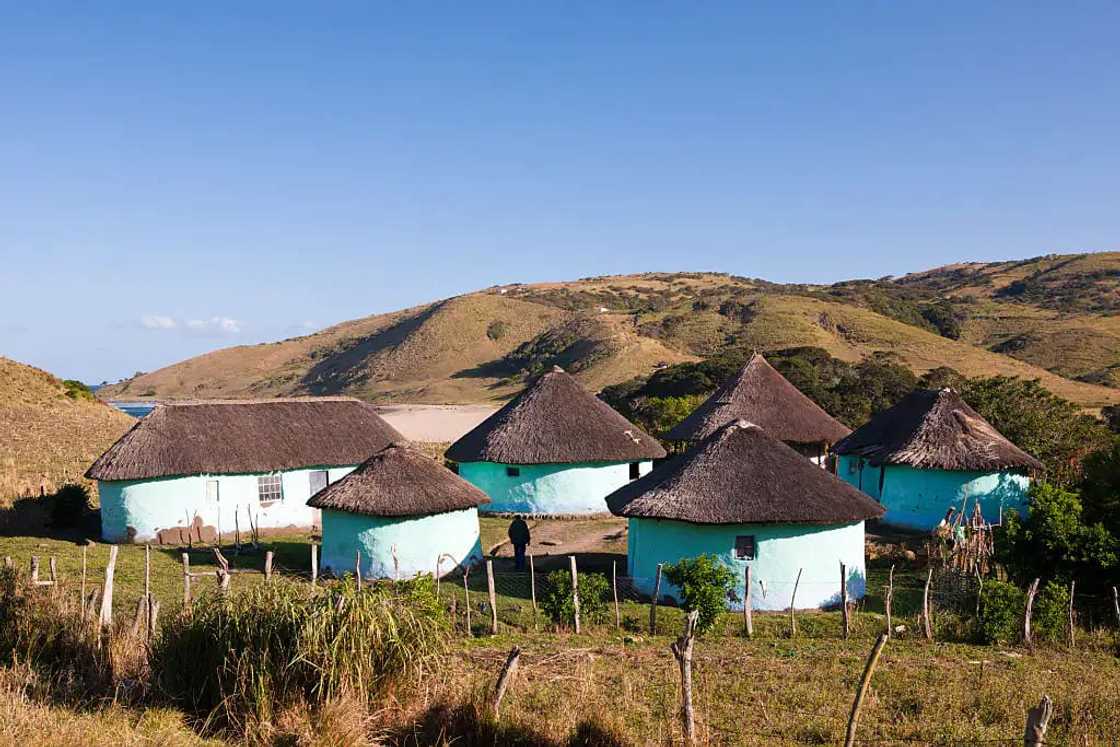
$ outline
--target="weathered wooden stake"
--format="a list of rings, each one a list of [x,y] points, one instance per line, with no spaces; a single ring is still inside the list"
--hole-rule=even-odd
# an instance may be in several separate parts
[[[8,568],[14,567],[13,560],[11,556],[4,556],[4,566]]]
[[[81,575],[80,590],[80,598],[84,604],[86,593],[87,556],[87,546],[83,544],[82,549]]]
[[[356,550],[355,573],[356,588],[360,591],[362,583],[361,568],[361,555],[360,550]]]
[[[1045,744],[1045,736],[1053,711],[1053,702],[1049,696],[1044,695],[1038,706],[1029,710],[1025,727],[1024,740],[1025,747],[1040,747]]]
[[[1032,583],[1028,590],[1024,615],[1023,630],[1023,635],[1024,643],[1029,647],[1033,647],[1031,632],[1031,620],[1034,600],[1041,580],[1037,577]]]
[[[1074,609],[1075,581],[1071,581],[1069,598],[1068,617],[1068,626],[1069,644],[1070,648],[1075,648],[1075,632]]]
[[[491,617],[491,631],[492,635],[498,635],[498,618],[496,604],[495,584],[494,579],[492,561],[487,559],[486,563],[487,585]]]
[[[514,646],[510,651],[506,661],[500,673],[495,687],[492,704],[494,717],[498,718],[500,710],[500,706],[510,682],[517,669],[521,650],[518,646]]]
[[[190,570],[190,560],[188,552],[183,552],[181,556],[183,568],[183,604],[185,609],[189,611],[192,602],[191,587],[191,582],[192,578]]]
[[[57,566],[57,559],[54,555],[49,558],[49,568],[51,584],[57,588],[58,579]]]
[[[572,589],[572,595],[574,619],[574,630],[576,634],[580,634],[580,610],[578,588],[577,563],[574,555],[570,555],[569,558]]]
[[[1120,627],[1120,593],[1115,585],[1112,588],[1113,592],[1114,610],[1117,622],[1117,626]]]
[[[39,582],[40,560],[39,556],[32,556],[30,560],[30,581],[32,585],[37,585]]]
[[[529,553],[528,557],[529,563],[531,596],[533,611],[533,620],[534,628],[536,628],[538,623],[538,609],[535,584],[535,571],[533,554]]]
[[[112,614],[115,568],[119,549],[117,545],[112,545],[109,552],[109,556],[105,572],[105,580],[102,594],[99,621],[101,629],[106,631],[110,628],[112,621]]]
[[[923,594],[923,608],[922,615],[925,639],[929,640],[933,640],[933,635],[930,606],[929,601],[929,593],[932,580],[933,570],[931,566],[928,572]]]
[[[656,567],[655,583],[651,600],[649,624],[650,635],[656,634],[656,627],[657,609],[662,572],[663,564],[658,563]]]
[[[854,744],[860,712],[875,668],[885,645],[889,637],[887,633],[882,633],[878,638],[868,658],[856,692],[849,718],[845,742],[845,747],[850,747]]]
[[[748,638],[753,637],[753,615],[751,593],[751,566],[747,565],[745,569],[744,609],[743,609],[745,632]]]
[[[147,599],[151,594],[150,558],[150,545],[145,544],[144,575],[144,598]]]
[[[895,566],[892,564],[889,574],[889,581],[885,596],[885,600],[886,634],[888,638],[892,635],[892,623],[891,619],[892,615],[893,585],[893,577]]]
[[[795,583],[791,597],[790,612],[791,638],[797,634],[797,627],[795,614],[796,606],[796,595],[803,569],[799,568]]]
[[[313,584],[317,582],[318,572],[318,560],[317,545],[311,542],[310,547],[311,573],[311,583]]]
[[[272,578],[274,554],[274,551],[269,550],[265,552],[264,565],[264,573],[266,582],[270,582]]]
[[[239,526],[239,506],[235,506],[235,553],[240,554],[241,548]]]
[[[469,637],[472,633],[471,622],[471,612],[469,592],[468,581],[469,571],[469,567],[464,569],[463,578],[463,583],[465,603],[464,606],[466,618],[465,622],[466,628],[466,632]]]
[[[840,581],[842,610],[843,639],[848,639],[850,635],[849,607],[847,587],[847,571],[845,563],[840,562],[840,571],[841,577]]]
[[[677,661],[680,669],[682,706],[681,711],[682,730],[685,744],[689,745],[695,742],[695,728],[692,698],[692,659],[695,630],[699,614],[699,610],[693,610],[686,618],[683,634],[671,644],[670,649]]]
[[[620,609],[618,596],[617,575],[617,562],[612,560],[612,583],[613,599],[616,622],[616,629],[620,629],[621,625]]]
[[[218,548],[212,548],[218,567],[216,571],[216,578],[220,593],[224,595],[228,592],[230,582],[229,563]]]

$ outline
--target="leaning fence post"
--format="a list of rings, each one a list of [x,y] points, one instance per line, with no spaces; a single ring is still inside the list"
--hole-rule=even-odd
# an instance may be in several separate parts
[[[535,575],[534,558],[532,552],[528,555],[530,575],[530,586],[533,611],[533,620],[534,628],[537,628],[538,616],[538,610],[535,583]]]
[[[317,546],[313,541],[310,545],[311,576],[311,583],[314,584],[317,582],[318,572],[318,561]]]
[[[1050,719],[1053,713],[1053,702],[1049,696],[1044,695],[1038,706],[1029,710],[1025,727],[1024,742],[1025,747],[1041,747],[1045,742],[1045,736]]]
[[[620,629],[621,625],[620,609],[619,605],[617,579],[617,561],[612,561],[612,583],[613,599],[616,622],[616,629]]]
[[[580,612],[578,588],[577,563],[574,555],[569,555],[572,590],[572,596],[574,619],[574,630],[576,634],[580,634]]]
[[[183,568],[183,604],[185,609],[189,610],[192,602],[191,593],[191,578],[189,553],[183,552],[181,556]]]
[[[274,552],[270,550],[265,552],[264,565],[264,574],[266,582],[270,582],[272,578]]]
[[[498,718],[501,703],[509,684],[518,666],[521,650],[518,646],[514,646],[510,651],[506,661],[499,675],[495,688],[492,705],[494,717]]]
[[[797,634],[797,629],[795,613],[796,606],[795,601],[800,579],[803,571],[800,567],[799,569],[791,597],[790,610],[791,638]]]
[[[891,619],[892,615],[893,585],[893,578],[895,567],[892,563],[889,574],[889,581],[885,596],[885,610],[886,634],[889,639],[892,633],[892,623]]]
[[[656,627],[657,609],[660,585],[661,581],[663,564],[658,562],[656,569],[655,582],[651,602],[649,625],[650,634],[653,635],[656,633]]]
[[[486,566],[488,595],[491,615],[491,631],[492,635],[498,635],[498,618],[496,606],[496,599],[492,560],[486,560]]]
[[[844,639],[848,639],[850,634],[849,606],[848,602],[847,581],[847,571],[845,563],[840,562],[840,571],[841,577],[840,582],[841,594],[843,635]]]
[[[699,614],[699,610],[693,610],[688,615],[685,622],[683,634],[669,646],[680,667],[682,707],[681,712],[682,728],[685,745],[693,744],[695,739],[694,718],[692,699],[692,659],[695,630]]]
[[[1032,583],[1028,590],[1024,614],[1023,631],[1023,635],[1024,643],[1029,647],[1033,648],[1031,632],[1031,620],[1034,600],[1039,586],[1040,579],[1036,578]]]
[[[1075,632],[1074,609],[1075,580],[1071,581],[1069,599],[1068,617],[1069,639],[1069,645],[1071,649],[1075,647]]]
[[[855,742],[855,738],[859,716],[870,682],[872,675],[885,645],[889,637],[887,633],[881,633],[878,638],[869,656],[859,683],[848,721],[845,743],[845,747],[851,747]]]
[[[105,572],[105,580],[102,595],[99,620],[100,625],[103,630],[108,630],[112,622],[112,614],[115,566],[119,549],[117,545],[112,545],[109,552],[109,556]]]
[[[753,638],[753,627],[751,591],[751,566],[747,565],[745,569],[745,577],[744,606],[743,611],[746,637]]]
[[[923,594],[923,608],[922,615],[924,630],[924,635],[927,640],[933,640],[933,635],[929,598],[929,594],[933,572],[933,567],[931,566],[928,572]]]

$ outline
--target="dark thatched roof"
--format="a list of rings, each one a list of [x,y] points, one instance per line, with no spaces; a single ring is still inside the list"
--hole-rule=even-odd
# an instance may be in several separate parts
[[[404,444],[394,443],[374,455],[345,477],[320,491],[306,503],[312,507],[380,517],[403,517],[429,515],[472,508],[491,501],[486,494],[439,463]]]
[[[959,394],[951,389],[931,390],[918,389],[909,394],[896,405],[877,414],[870,421],[834,446],[834,453],[864,457],[874,465],[895,464],[928,469],[983,471],[1015,468],[1042,469],[1040,462],[1013,444],[963,401]]]
[[[558,367],[541,377],[497,412],[455,442],[446,452],[447,458],[460,462],[486,461],[509,464],[553,464],[583,462],[647,460],[664,457],[666,453],[657,441],[585,389],[570,375]]]
[[[880,517],[885,510],[865,494],[813,463],[757,425],[740,420],[724,426],[686,452],[606,497],[611,513],[632,518],[666,519],[701,524],[754,524],[759,523],[840,524]]]
[[[351,398],[325,397],[246,401],[210,401],[158,405],[92,464],[85,476],[100,480],[129,480],[197,474],[224,474],[265,472],[306,467],[359,464],[391,442],[404,438],[379,416],[372,405]]]
[[[762,355],[756,353],[742,369],[724,384],[684,420],[665,435],[669,441],[699,441],[729,422],[741,419],[760,425],[771,435],[783,442],[805,444],[834,443],[851,433],[848,428],[833,418],[786,379],[766,361]]]

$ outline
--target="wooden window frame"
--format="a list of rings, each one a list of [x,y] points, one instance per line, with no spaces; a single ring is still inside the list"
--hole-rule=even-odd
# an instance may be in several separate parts
[[[736,535],[733,550],[734,556],[736,560],[744,561],[757,560],[758,556],[758,545],[756,535]],[[749,542],[749,553],[741,552],[741,545],[748,545]],[[741,544],[740,540],[744,540]],[[744,547],[743,550],[748,549]]]
[[[266,475],[257,475],[258,503],[262,506],[270,506],[283,501],[283,481],[281,473],[274,473]],[[273,481],[275,481],[275,490],[271,490]],[[264,497],[273,495],[276,497]]]

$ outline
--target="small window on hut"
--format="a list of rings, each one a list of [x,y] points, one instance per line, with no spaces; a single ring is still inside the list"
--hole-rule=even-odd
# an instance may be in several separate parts
[[[206,492],[206,499],[208,503],[219,503],[219,480],[207,480],[205,488]]]
[[[633,462],[629,464],[629,478],[631,481],[639,479],[640,475],[640,462]]]
[[[282,492],[281,477],[279,474],[258,476],[258,496],[260,504],[269,504],[282,499]]]
[[[520,467],[506,466],[506,472],[507,476],[512,477],[516,477],[520,476]]]
[[[329,474],[327,470],[314,470],[309,473],[309,479],[310,487],[309,493],[312,497],[325,488],[326,488],[329,482]]]
[[[752,560],[756,558],[756,544],[754,535],[742,535],[736,536],[735,543],[735,558],[745,560]]]

